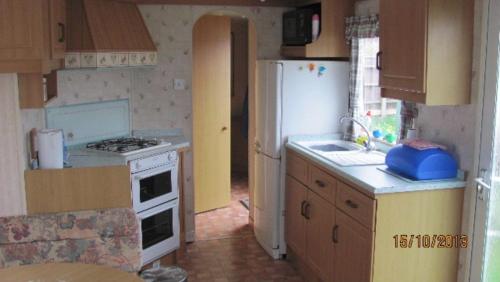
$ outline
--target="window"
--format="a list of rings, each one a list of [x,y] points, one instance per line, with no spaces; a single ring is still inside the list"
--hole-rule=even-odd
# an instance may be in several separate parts
[[[379,138],[391,143],[395,143],[399,136],[401,124],[400,116],[401,102],[398,100],[390,99],[381,97],[381,93],[379,85],[379,72],[376,66],[376,55],[379,50],[379,38],[359,38],[358,70],[357,77],[358,84],[356,89],[359,93],[359,98],[358,113],[361,120],[364,120],[372,134],[376,129],[382,134]],[[367,118],[368,115],[372,118]]]

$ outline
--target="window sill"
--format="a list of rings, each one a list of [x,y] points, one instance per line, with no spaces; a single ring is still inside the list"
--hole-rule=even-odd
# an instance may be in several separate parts
[[[375,145],[377,150],[386,153],[392,148],[397,145],[399,144],[395,143],[397,144],[392,144],[387,142],[383,140],[376,139],[372,141],[376,144]]]

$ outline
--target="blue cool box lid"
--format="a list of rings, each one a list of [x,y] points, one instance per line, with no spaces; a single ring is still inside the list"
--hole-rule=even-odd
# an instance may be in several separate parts
[[[409,178],[416,180],[448,179],[457,177],[458,166],[456,160],[447,152],[439,148],[423,150],[418,150],[405,145],[400,145],[393,148],[387,153],[385,162],[389,169],[390,170],[403,176]]]

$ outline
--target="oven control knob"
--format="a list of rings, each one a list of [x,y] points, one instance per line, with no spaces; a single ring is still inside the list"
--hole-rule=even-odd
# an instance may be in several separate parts
[[[137,161],[135,164],[135,169],[139,170],[141,167],[141,166]]]
[[[168,154],[168,160],[170,161],[174,161],[176,159],[176,155],[175,152],[172,152]]]

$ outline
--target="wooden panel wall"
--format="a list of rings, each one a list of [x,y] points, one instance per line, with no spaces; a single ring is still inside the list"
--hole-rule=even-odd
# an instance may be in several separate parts
[[[131,194],[130,174],[128,166],[113,166],[111,167],[100,167],[78,168],[43,170],[30,170],[25,172],[26,186],[26,194],[28,214],[100,209],[111,208],[132,207]]]
[[[0,131],[2,134],[2,145],[0,147],[0,217],[4,216],[25,214],[26,210],[23,173],[24,167],[24,153],[21,129],[22,128],[19,109],[17,78],[16,74],[0,74]]]

